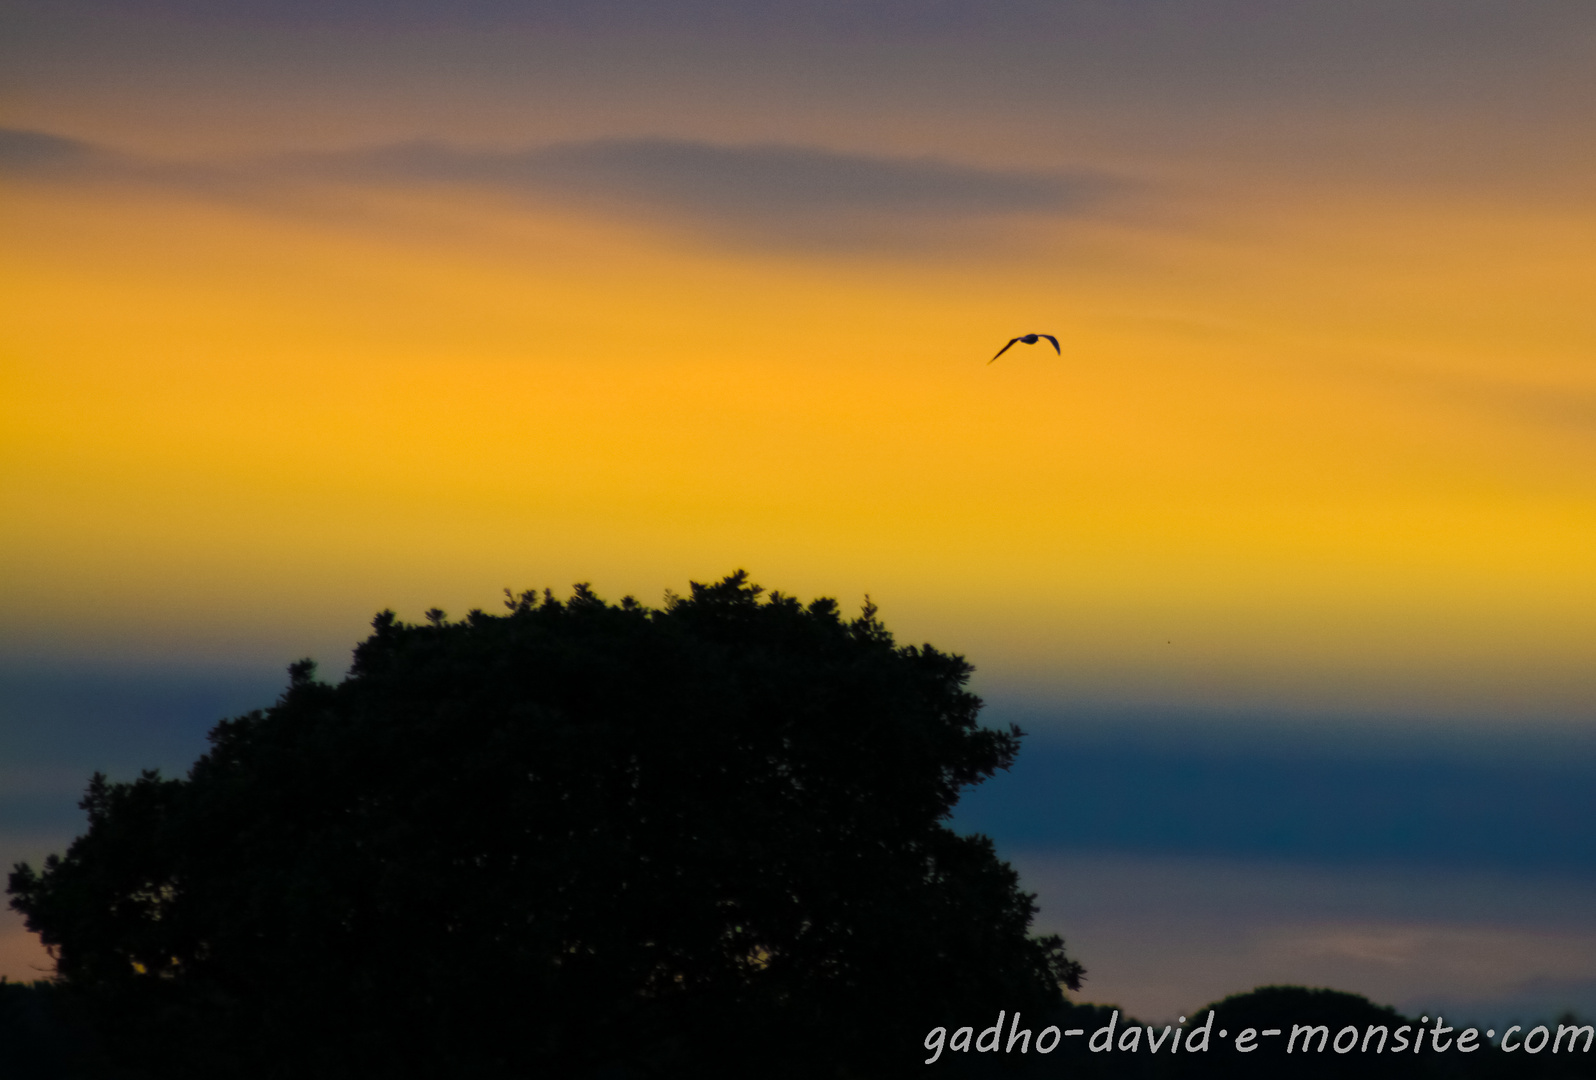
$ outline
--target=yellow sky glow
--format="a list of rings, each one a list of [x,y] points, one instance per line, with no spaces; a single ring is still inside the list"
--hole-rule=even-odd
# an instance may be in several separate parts
[[[1596,662],[1596,339],[1579,303],[1596,285],[1596,218],[1582,210],[1353,190],[1209,194],[1168,217],[1037,224],[949,254],[760,249],[703,238],[660,215],[613,218],[465,192],[303,188],[258,199],[10,181],[0,205],[0,383],[3,387],[8,633],[15,648],[115,647],[172,654],[348,648],[376,608],[492,606],[498,588],[592,580],[603,595],[643,597],[745,566],[771,587],[883,601],[889,625],[967,653],[985,670],[1084,695],[1586,717]],[[993,366],[985,360],[1012,333],[1055,331],[1066,355],[1018,346]]]

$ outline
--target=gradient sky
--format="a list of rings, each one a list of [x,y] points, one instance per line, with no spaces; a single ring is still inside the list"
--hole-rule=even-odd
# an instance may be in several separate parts
[[[9,690],[0,739],[9,849],[32,854],[65,836],[83,767],[184,766],[220,715],[269,702],[288,660],[311,654],[335,677],[374,611],[494,607],[502,590],[590,581],[601,595],[645,599],[744,567],[770,588],[878,602],[895,632],[969,655],[996,718],[1022,714],[1055,772],[1019,774],[980,824],[1042,868],[1078,849],[1132,877],[1181,847],[1150,845],[1097,795],[1096,842],[1046,826],[1067,814],[1036,801],[1078,755],[1140,791],[1213,791],[1219,777],[1261,809],[1277,804],[1256,739],[1312,764],[1335,731],[1356,790],[1414,787],[1432,808],[1484,782],[1499,807],[1534,789],[1554,793],[1510,821],[1561,840],[1511,872],[1590,876],[1593,844],[1577,827],[1596,711],[1596,14],[1586,2],[927,2],[467,3],[4,3],[0,14],[0,665]],[[1190,854],[1248,862],[1387,862],[1421,843],[1365,822],[1327,849],[1311,798],[1273,848],[1244,839]],[[1512,910],[1489,925],[1570,937],[1583,966],[1521,977],[1596,981],[1596,928]],[[1212,745],[1187,789],[1138,747],[1171,719]],[[1151,975],[1122,994],[1152,1011],[1200,994]],[[1002,342],[1027,330],[1056,333],[1065,355],[1019,346],[987,366]],[[1456,850],[1446,873],[1507,872]],[[1501,766],[1501,747],[1523,744],[1533,761]]]

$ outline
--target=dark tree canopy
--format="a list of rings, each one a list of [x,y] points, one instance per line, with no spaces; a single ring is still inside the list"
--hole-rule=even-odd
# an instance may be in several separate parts
[[[1023,733],[979,728],[965,660],[929,647],[899,647],[871,609],[846,621],[833,602],[764,594],[740,573],[652,610],[628,598],[611,606],[580,585],[568,602],[532,593],[510,598],[508,614],[408,625],[383,612],[339,686],[316,682],[308,660],[290,668],[290,684],[274,707],[219,724],[187,779],[93,780],[83,803],[90,825],[65,856],[11,875],[12,903],[57,955],[59,978],[95,1010],[107,1051],[130,1070],[210,1076],[693,1075],[727,1062],[741,1075],[874,1076],[922,1069],[924,1031],[956,1014],[1054,1006],[1082,974],[1058,939],[1029,936],[1035,905],[985,837],[956,835],[945,823],[961,790],[1010,765]]]

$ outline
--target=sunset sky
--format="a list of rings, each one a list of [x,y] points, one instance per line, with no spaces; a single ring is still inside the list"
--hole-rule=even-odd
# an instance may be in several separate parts
[[[1390,1001],[1516,1002],[1532,991],[1596,1012],[1596,851],[1587,822],[1596,766],[1596,11],[1584,0],[889,2],[154,2],[0,2],[0,857],[36,859],[71,839],[88,770],[184,769],[222,715],[271,703],[288,662],[309,654],[337,679],[375,611],[494,609],[503,590],[590,582],[601,596],[659,597],[743,567],[768,588],[878,603],[889,628],[970,657],[993,721],[1023,718],[1034,754],[971,805],[1093,974],[1085,996],[1161,1015],[1264,980],[1327,981]],[[1317,770],[1327,791],[1406,792],[1392,814],[1545,839],[1546,855],[1509,865],[1460,845],[1428,871],[1372,812],[1334,844],[1329,804],[1280,803],[1265,780],[1281,768]],[[1302,826],[1278,843],[1152,843],[1097,794],[1065,797],[1081,765],[1235,826],[1279,812]],[[1144,953],[1210,896],[1205,952],[1154,971]],[[37,949],[8,912],[0,923],[0,969],[27,978]],[[1304,901],[1315,873],[1357,896],[1328,914]],[[1273,905],[1246,941],[1227,887]],[[1480,942],[1485,975],[1444,968],[1462,940]],[[1053,332],[1063,349],[1021,345],[986,363],[1011,336]],[[1140,915],[1107,896],[1169,897]]]

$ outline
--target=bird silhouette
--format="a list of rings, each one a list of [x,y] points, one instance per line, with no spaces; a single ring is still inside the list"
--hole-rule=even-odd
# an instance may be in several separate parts
[[[1023,343],[1029,345],[1035,344],[1041,339],[1045,339],[1051,343],[1058,354],[1062,355],[1056,337],[1050,334],[1029,333],[1012,339],[990,360],[989,364],[993,362],[1016,343]]]

